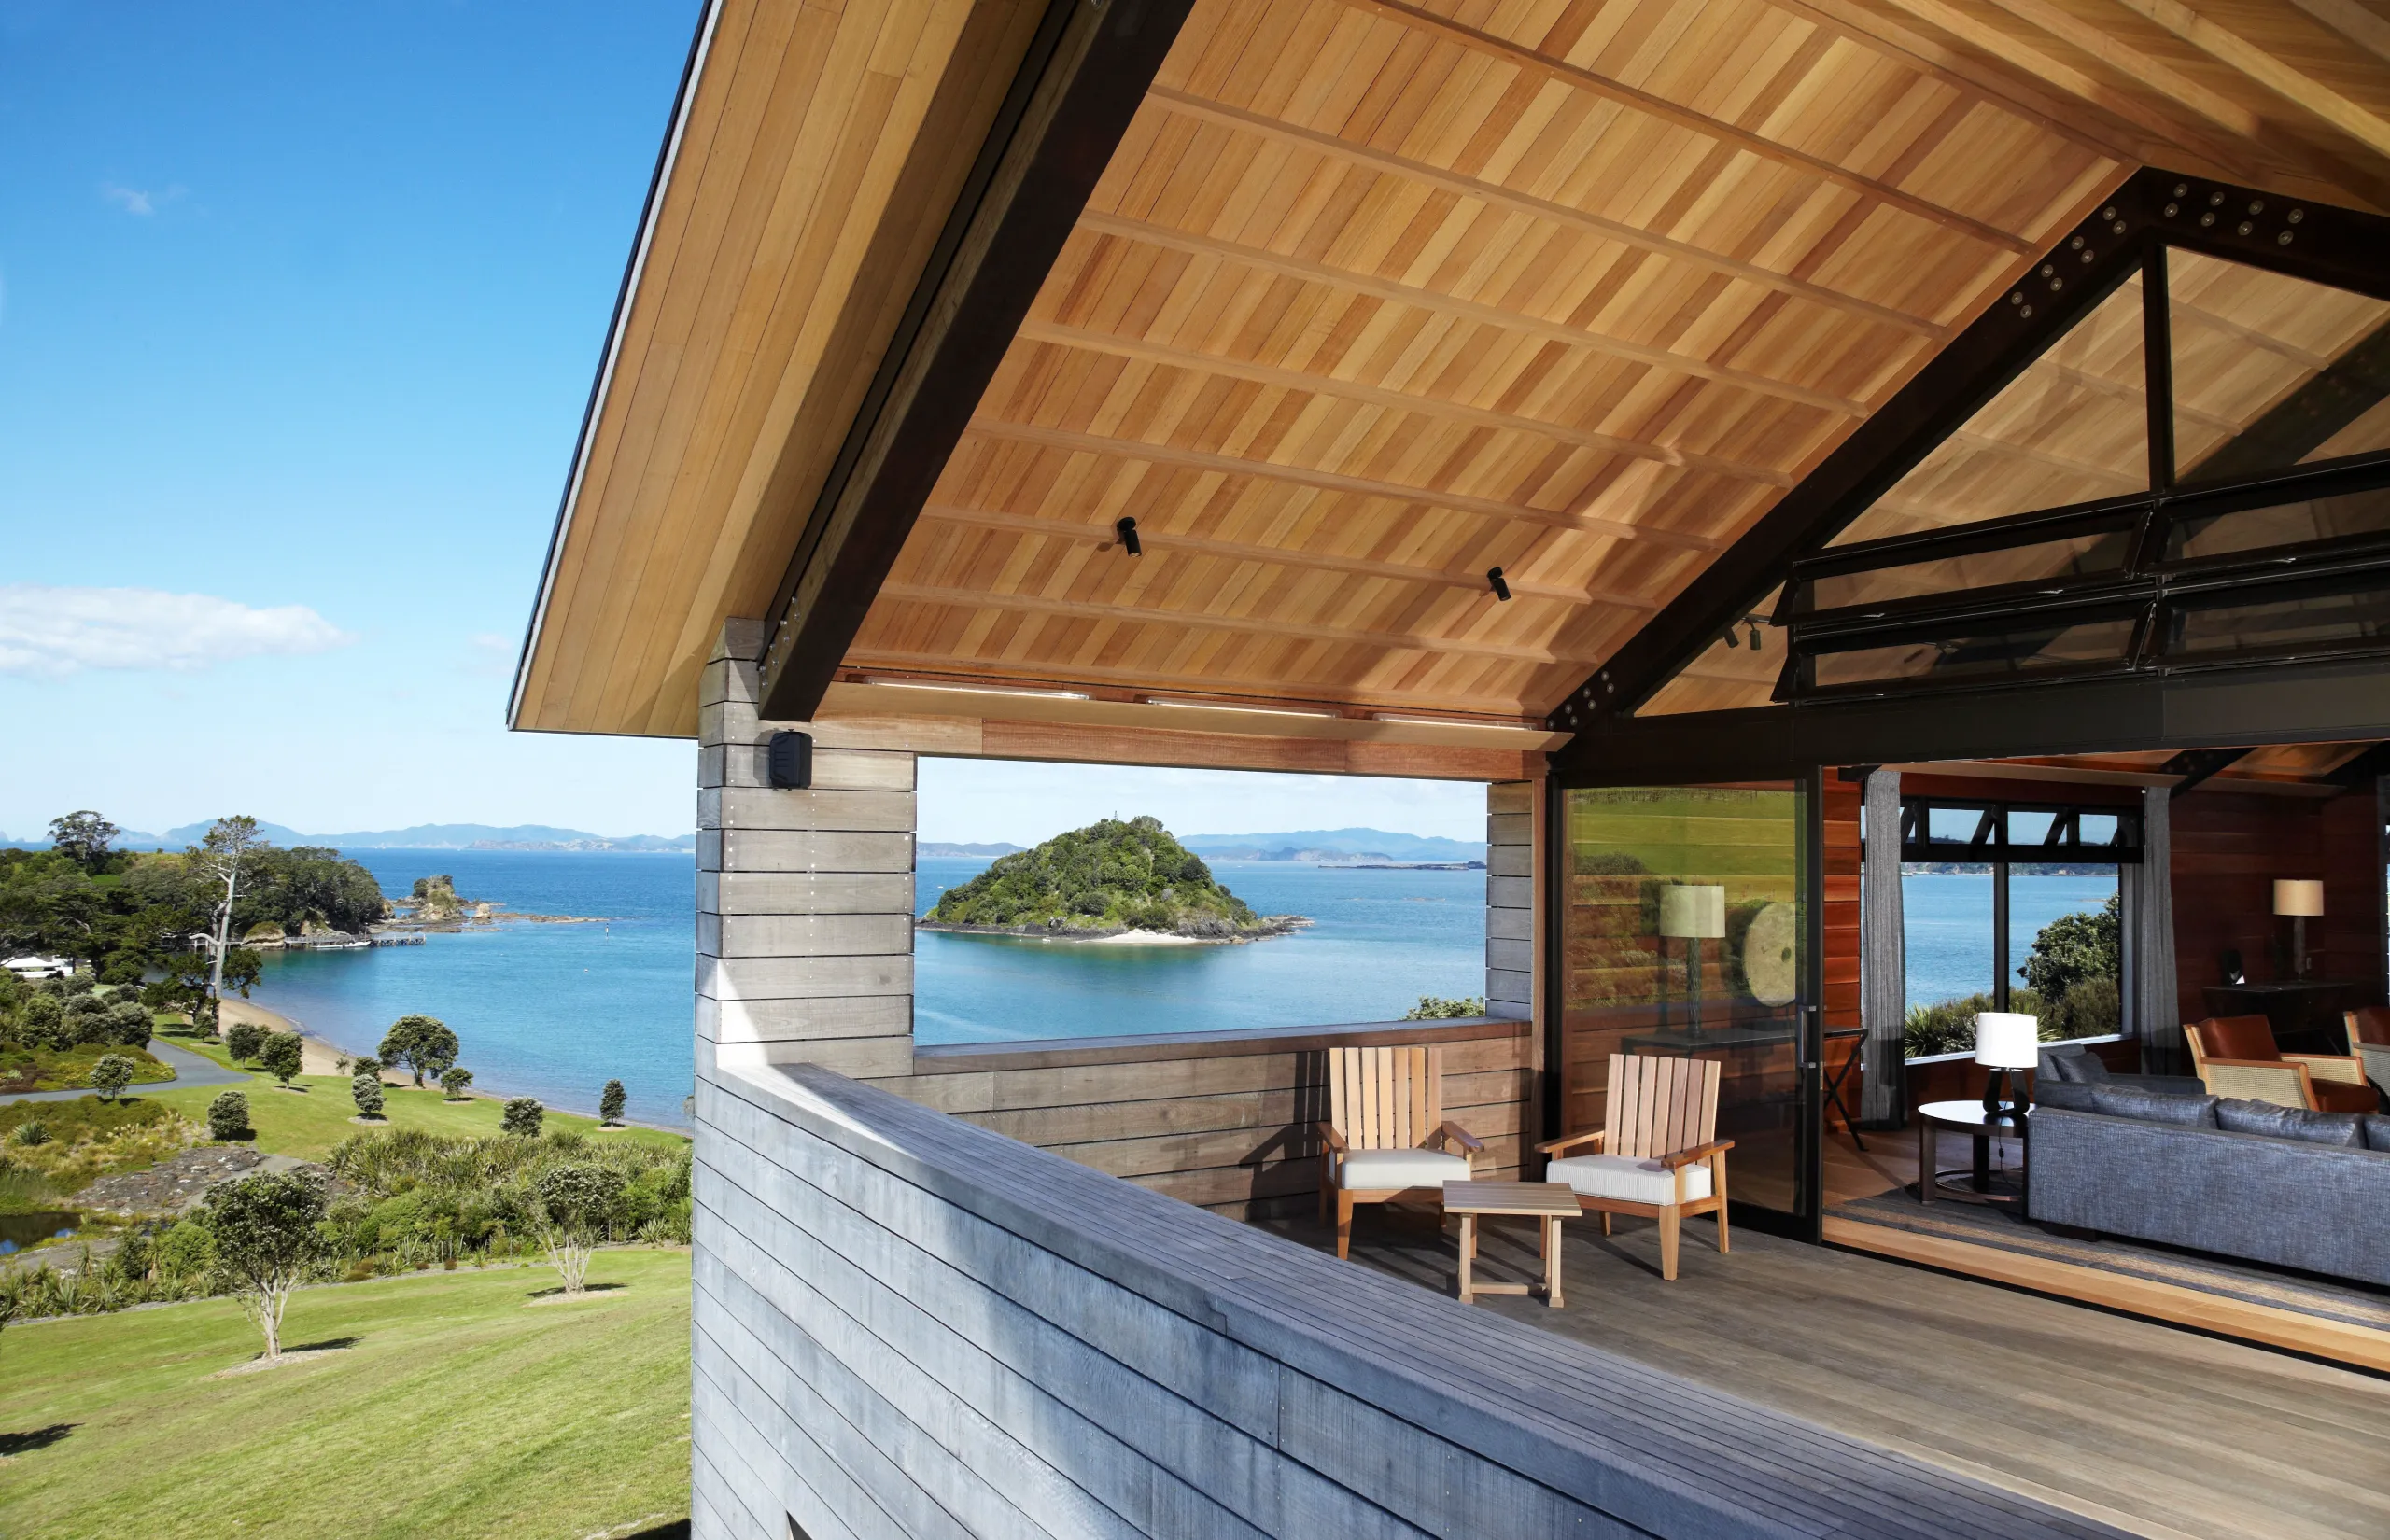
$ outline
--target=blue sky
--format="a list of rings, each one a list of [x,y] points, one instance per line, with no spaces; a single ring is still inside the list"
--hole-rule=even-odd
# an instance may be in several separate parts
[[[693,4],[147,5],[0,2],[0,832],[32,836],[56,813],[86,805],[152,831],[238,809],[309,832],[455,821],[555,823],[615,833],[683,832],[691,824],[693,749],[684,743],[510,735],[501,728],[505,691],[590,380],[696,12]],[[1481,838],[1483,800],[1477,787],[957,764],[924,773],[924,837],[1017,840],[1065,826],[1091,797],[1126,805],[1171,798],[1182,832],[1242,832],[1357,823]]]

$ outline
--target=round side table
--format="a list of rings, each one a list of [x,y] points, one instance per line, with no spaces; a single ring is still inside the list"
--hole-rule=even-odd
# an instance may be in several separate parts
[[[2017,1204],[2023,1199],[2023,1190],[2002,1192],[1993,1190],[1989,1146],[1995,1137],[2014,1136],[2024,1141],[2032,1108],[2027,1107],[2022,1115],[2008,1113],[1988,1118],[1980,1101],[1949,1100],[1925,1103],[1919,1108],[1919,1202],[1932,1203],[1938,1197],[1962,1201],[1988,1204]],[[1946,1184],[1946,1174],[1937,1171],[1936,1132],[1944,1127],[1969,1135],[1973,1142],[1973,1165],[1965,1176],[1966,1185]]]

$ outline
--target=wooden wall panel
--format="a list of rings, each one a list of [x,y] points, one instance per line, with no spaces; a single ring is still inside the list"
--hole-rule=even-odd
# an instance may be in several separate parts
[[[2325,916],[2308,927],[2312,976],[2355,982],[2357,1003],[2382,1003],[2383,977],[2382,917],[2383,884],[2374,799],[2364,791],[2326,800],[2198,791],[2173,801],[2171,815],[2179,1004],[2186,1021],[2207,1015],[2203,988],[2222,981],[2218,956],[2227,947],[2240,950],[2248,979],[2278,978],[2291,923],[2271,914],[2271,882],[2277,878],[2321,878],[2325,883]]]

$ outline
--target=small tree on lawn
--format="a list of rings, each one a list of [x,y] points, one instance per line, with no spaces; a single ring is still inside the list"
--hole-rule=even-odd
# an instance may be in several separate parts
[[[348,1060],[346,1072],[353,1074],[370,1074],[378,1079],[384,1066],[382,1060],[370,1056],[360,1056]]]
[[[415,1086],[422,1087],[427,1073],[436,1076],[457,1060],[461,1049],[457,1034],[437,1018],[421,1015],[407,1015],[395,1021],[379,1045],[379,1057],[383,1062],[411,1070]]]
[[[602,1088],[599,1102],[601,1124],[609,1127],[621,1126],[626,1104],[626,1093],[620,1079],[610,1079]]]
[[[505,1103],[502,1115],[502,1130],[503,1134],[528,1138],[539,1138],[541,1128],[543,1107],[537,1099],[529,1098],[514,1098]]]
[[[89,1073],[90,1085],[105,1100],[113,1100],[131,1084],[136,1069],[134,1062],[125,1056],[112,1053],[101,1057],[92,1066]]]
[[[247,1062],[257,1059],[265,1037],[263,1029],[255,1023],[241,1020],[227,1028],[224,1034],[225,1044],[232,1058],[239,1062]]]
[[[593,1163],[573,1163],[549,1168],[534,1183],[532,1209],[541,1240],[569,1295],[583,1293],[590,1253],[603,1239],[623,1198],[624,1180],[620,1170]]]
[[[440,1081],[445,1099],[453,1101],[465,1099],[467,1091],[473,1080],[472,1071],[459,1066],[452,1066],[441,1072]]]
[[[327,1216],[327,1184],[321,1173],[303,1169],[277,1175],[260,1175],[219,1184],[208,1193],[201,1216],[213,1239],[217,1267],[263,1336],[266,1362],[279,1361],[281,1323],[288,1300],[325,1245],[318,1226]]]
[[[258,1052],[257,1057],[267,1072],[274,1076],[285,1089],[289,1088],[290,1081],[300,1072],[303,1063],[303,1044],[300,1035],[292,1032],[277,1032],[267,1035]]]
[[[207,1118],[211,1138],[224,1142],[249,1137],[248,1108],[245,1094],[229,1089],[212,1099],[207,1111]]]
[[[357,1074],[352,1080],[352,1097],[360,1116],[369,1119],[380,1119],[383,1115],[385,1097],[378,1074],[369,1073]]]

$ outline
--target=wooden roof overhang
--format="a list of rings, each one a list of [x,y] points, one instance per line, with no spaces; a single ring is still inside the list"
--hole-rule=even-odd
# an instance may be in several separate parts
[[[1220,761],[1167,735],[1470,749],[1393,773],[1499,774],[1555,744],[1544,717],[2144,162],[2362,207],[2390,205],[2390,96],[2382,24],[2350,0],[2277,6],[2102,0],[1623,0],[1453,6],[1386,0],[854,0],[836,13],[775,0],[716,0],[703,21],[576,457],[510,714],[520,729],[676,735],[695,731],[697,672],[726,617],[763,616],[768,715],[986,715],[992,689],[1052,757]],[[1115,537],[1133,517],[1141,556]]]

